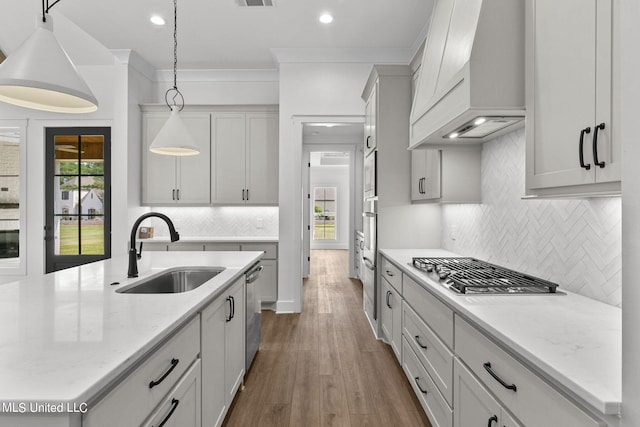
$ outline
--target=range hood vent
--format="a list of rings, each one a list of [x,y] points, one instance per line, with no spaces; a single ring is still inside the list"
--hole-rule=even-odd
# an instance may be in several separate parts
[[[236,3],[240,6],[252,6],[250,7],[256,6],[261,7],[270,6],[268,7],[274,6],[274,1],[276,0],[236,0]]]
[[[436,0],[428,33],[425,43],[410,120],[410,148],[441,147],[484,142],[511,131],[524,124],[525,104],[525,0]],[[481,124],[474,124],[480,118],[484,118]]]

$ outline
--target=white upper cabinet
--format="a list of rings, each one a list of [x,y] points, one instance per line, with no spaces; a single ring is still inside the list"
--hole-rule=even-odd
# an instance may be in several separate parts
[[[200,154],[193,156],[185,156],[179,157],[155,154],[149,151],[149,147],[155,137],[169,117],[170,112],[147,112],[143,115],[142,192],[142,205],[173,205],[177,204],[194,205],[208,205],[210,201],[210,117],[208,113],[194,112],[182,112],[181,117],[190,134],[200,149]]]
[[[468,144],[486,141],[522,125],[525,105],[524,88],[524,0],[437,0],[434,7],[430,28],[425,44],[416,94],[411,112],[410,127],[410,147],[414,148],[423,144],[434,145]],[[454,138],[450,137],[454,133],[458,135]]]
[[[251,112],[249,113],[213,113],[211,125],[212,143],[212,201],[216,204],[254,204],[261,205],[278,203],[278,114],[269,112]]]
[[[531,195],[568,195],[590,193],[615,192],[620,190],[621,168],[620,139],[616,132],[615,119],[612,114],[613,19],[612,0],[527,0],[527,176],[527,192]]]
[[[365,125],[364,144],[365,156],[375,150],[377,145],[376,130],[377,92],[375,86],[371,90],[369,97],[366,101],[365,112]]]

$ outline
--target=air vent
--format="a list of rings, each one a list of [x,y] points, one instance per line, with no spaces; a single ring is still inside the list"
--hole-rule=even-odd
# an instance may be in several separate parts
[[[240,6],[249,6],[253,7],[254,6],[263,7],[267,6],[269,7],[274,6],[274,4],[275,0],[236,0],[236,3]]]

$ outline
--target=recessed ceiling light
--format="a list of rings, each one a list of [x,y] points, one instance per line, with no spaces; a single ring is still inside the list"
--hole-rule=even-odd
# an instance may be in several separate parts
[[[325,13],[320,16],[319,20],[321,23],[328,24],[332,22],[333,20],[333,18],[331,14]]]
[[[155,15],[151,17],[150,20],[153,24],[160,26],[165,25],[165,21],[161,16]]]
[[[475,123],[473,124],[477,126],[486,122],[486,118],[482,117],[478,117],[474,122]]]
[[[458,137],[459,134],[455,132],[454,132],[450,134],[449,137],[450,139],[454,139]]]

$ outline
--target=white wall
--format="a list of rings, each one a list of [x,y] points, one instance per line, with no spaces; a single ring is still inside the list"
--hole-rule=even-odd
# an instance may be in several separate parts
[[[336,206],[337,210],[336,217],[336,240],[311,240],[311,249],[348,249],[350,237],[349,238],[350,208],[350,171],[348,166],[312,166],[310,169],[310,176],[311,214],[313,218],[313,197],[315,187],[336,187],[337,191],[337,197]],[[311,220],[312,231],[313,229],[313,219]]]
[[[621,43],[621,74],[621,98],[616,105],[620,107],[621,117],[620,135],[623,145],[623,153],[622,244],[622,296],[624,300],[622,314],[622,373],[623,427],[631,427],[640,426],[640,349],[640,288],[637,281],[640,276],[640,213],[640,175],[637,168],[640,163],[640,143],[637,130],[637,125],[640,108],[637,103],[640,97],[640,57],[638,53],[638,40],[640,40],[640,28],[637,24],[640,13],[640,3],[633,1],[620,1],[619,15]]]

